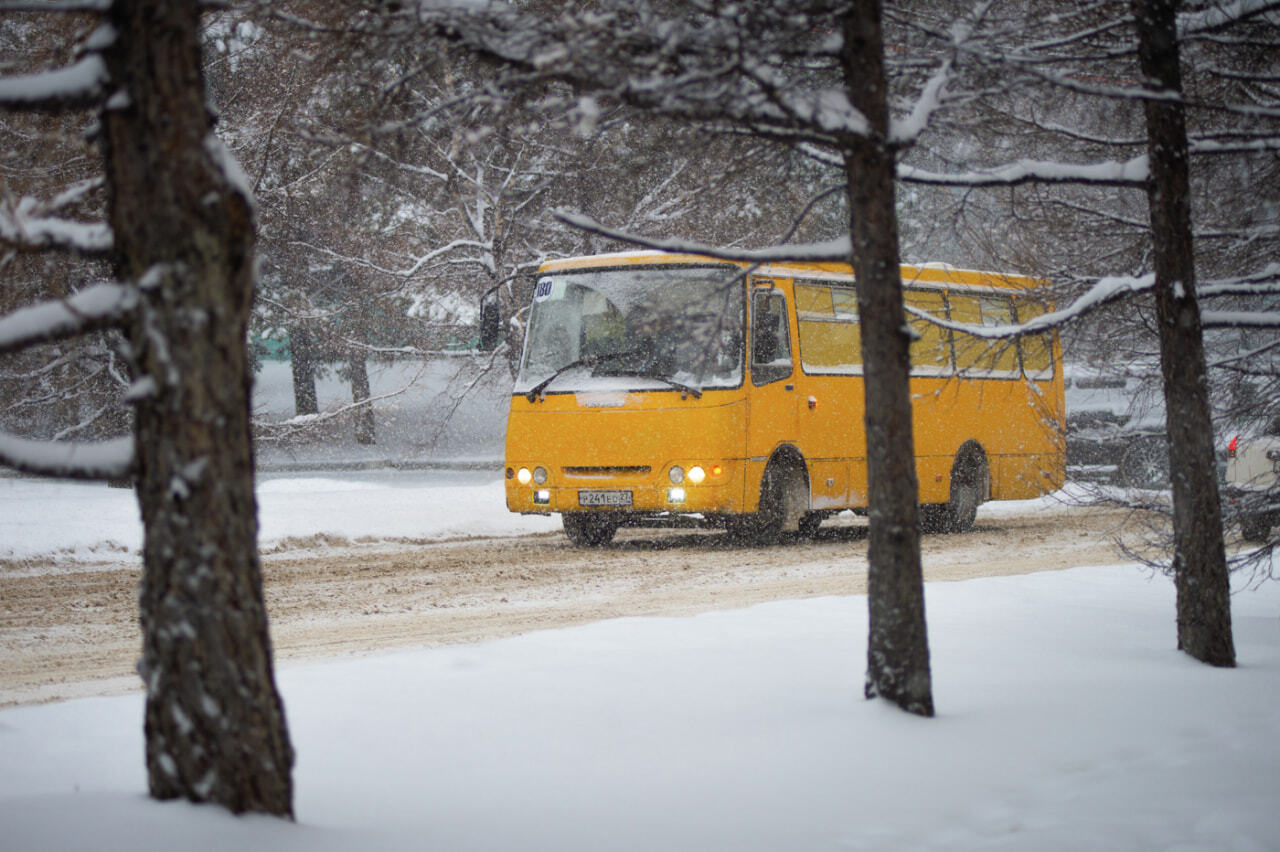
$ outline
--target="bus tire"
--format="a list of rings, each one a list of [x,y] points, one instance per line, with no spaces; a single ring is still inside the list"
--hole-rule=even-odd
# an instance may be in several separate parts
[[[970,482],[953,483],[949,500],[945,507],[945,526],[943,531],[949,533],[957,533],[971,531],[976,519],[976,511],[982,499],[978,484]]]
[[[922,512],[922,517],[943,533],[967,532],[973,528],[978,506],[988,497],[990,486],[989,469],[985,453],[976,442],[968,442],[961,448],[952,469],[948,503],[939,505],[931,512]]]
[[[948,531],[948,504],[923,504],[918,507],[921,530],[925,533],[944,533]]]
[[[756,545],[774,544],[781,540],[784,532],[800,532],[803,536],[808,515],[808,481],[803,462],[783,455],[768,463],[761,482],[761,493],[758,511],[754,514],[730,516],[726,524],[729,536]]]
[[[741,543],[758,546],[777,543],[781,536],[782,528],[782,518],[779,509],[779,502],[773,490],[768,473],[762,483],[762,495],[757,513],[729,516],[726,520],[726,529],[729,537]]]
[[[815,537],[822,522],[828,516],[823,512],[809,512],[802,516],[799,522],[799,534],[801,538],[810,539]]]
[[[606,545],[611,542],[619,526],[618,520],[605,514],[589,512],[566,512],[561,516],[565,532],[572,544],[581,547],[598,547]]]

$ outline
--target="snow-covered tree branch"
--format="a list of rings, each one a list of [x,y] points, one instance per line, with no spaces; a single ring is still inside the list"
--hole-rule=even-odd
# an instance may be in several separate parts
[[[1041,314],[1024,323],[986,326],[955,322],[909,305],[904,307],[912,316],[943,328],[964,333],[971,336],[991,340],[1007,340],[1048,332],[1077,321],[1102,308],[1133,296],[1151,292],[1155,285],[1154,273],[1145,276],[1104,278],[1094,283],[1090,289],[1063,308]]]
[[[12,110],[54,111],[70,108],[85,108],[97,105],[101,100],[108,81],[106,67],[99,53],[90,53],[73,64],[64,68],[28,75],[0,77],[0,107]]]
[[[0,199],[0,242],[22,251],[66,251],[82,257],[98,258],[107,256],[112,246],[113,236],[110,227],[105,223],[87,223],[46,215],[67,201],[61,198],[46,205],[29,196],[16,200]]]
[[[1089,164],[1071,164],[1048,161],[1021,160],[1002,167],[955,173],[940,173],[900,164],[897,171],[899,179],[909,183],[949,186],[979,187],[1014,186],[1030,183],[1061,184],[1065,183],[1138,188],[1144,186],[1149,176],[1146,154],[1122,162],[1112,161]]]
[[[634,245],[666,252],[702,255],[719,259],[758,263],[793,261],[829,262],[848,262],[852,245],[846,236],[821,243],[805,245],[785,245],[756,250],[711,245],[695,241],[673,238],[653,238],[603,225],[590,217],[567,210],[558,210],[554,213],[558,219],[578,229]]]
[[[111,283],[93,286],[62,300],[20,308],[0,318],[0,353],[17,351],[32,345],[70,338],[101,329],[120,326],[129,318],[137,303],[137,290],[131,286]]]
[[[0,463],[18,470],[44,476],[99,480],[124,478],[132,472],[135,459],[135,444],[132,436],[102,442],[84,443],[33,440],[0,433]]]

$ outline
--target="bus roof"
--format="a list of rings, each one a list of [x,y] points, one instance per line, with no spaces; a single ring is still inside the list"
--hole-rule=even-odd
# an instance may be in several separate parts
[[[580,256],[547,261],[539,267],[538,274],[597,268],[615,268],[636,265],[682,265],[721,264],[744,268],[756,266],[755,274],[765,277],[798,278],[814,278],[851,284],[854,276],[849,263],[788,261],[756,265],[741,261],[730,261],[702,255],[647,251],[632,251]],[[1048,282],[1019,274],[963,269],[939,262],[915,265],[903,264],[900,268],[903,281],[929,284],[1028,289],[1043,286]]]

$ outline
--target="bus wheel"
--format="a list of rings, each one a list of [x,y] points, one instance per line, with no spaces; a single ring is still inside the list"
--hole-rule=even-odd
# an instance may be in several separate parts
[[[948,531],[948,504],[921,504],[919,508],[920,527],[924,533],[944,533]]]
[[[948,533],[967,532],[973,528],[978,507],[986,497],[989,486],[989,473],[985,455],[977,445],[970,443],[963,448],[952,470],[948,503],[921,507],[921,523],[924,530]]]
[[[608,544],[613,538],[619,525],[617,520],[607,515],[596,513],[564,513],[562,517],[563,525],[567,536],[574,545],[582,547],[598,547]]]
[[[754,514],[730,516],[726,518],[726,530],[728,536],[738,542],[753,545],[775,544],[781,537],[781,517],[777,512],[768,510],[762,498],[760,511]]]
[[[973,482],[962,481],[953,483],[950,498],[946,505],[944,532],[956,533],[969,531],[973,528],[976,518],[976,512],[981,500],[979,485]]]
[[[806,539],[813,538],[817,533],[820,525],[827,515],[822,512],[810,512],[803,515],[799,522],[799,533],[801,537]]]
[[[730,537],[757,545],[778,543],[785,531],[805,533],[805,519],[808,515],[808,486],[804,470],[790,463],[773,461],[767,466],[762,481],[759,508],[755,514],[731,516],[727,519],[727,529]],[[822,516],[816,515],[819,523]]]

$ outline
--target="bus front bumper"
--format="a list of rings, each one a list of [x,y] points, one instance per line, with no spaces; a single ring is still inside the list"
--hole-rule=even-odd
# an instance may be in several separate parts
[[[685,481],[680,483],[658,482],[651,479],[641,483],[621,481],[596,480],[566,483],[522,484],[510,477],[506,482],[506,500],[508,509],[513,512],[529,514],[546,514],[556,512],[612,512],[649,515],[663,513],[690,514],[723,514],[738,511],[742,495],[741,465],[721,464],[719,473],[699,483]]]

